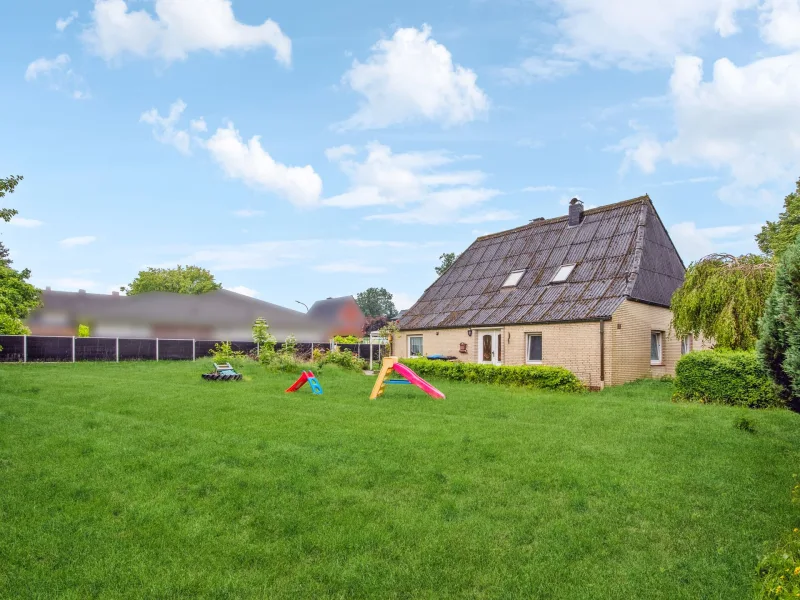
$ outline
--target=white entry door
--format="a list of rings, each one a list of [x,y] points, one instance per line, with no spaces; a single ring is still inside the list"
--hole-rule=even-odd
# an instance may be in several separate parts
[[[480,333],[478,353],[479,362],[483,364],[493,364],[498,365],[502,364],[502,334],[501,330],[482,330]]]

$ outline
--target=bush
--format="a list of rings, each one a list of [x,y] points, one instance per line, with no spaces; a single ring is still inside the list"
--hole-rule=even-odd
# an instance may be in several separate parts
[[[215,361],[229,361],[232,359],[237,359],[243,357],[244,353],[240,351],[235,351],[233,350],[230,342],[215,343],[214,349],[209,350],[209,353]]]
[[[366,361],[357,356],[349,350],[342,350],[335,348],[334,350],[323,354],[320,353],[321,359],[319,362],[320,365],[331,364],[335,364],[345,369],[355,371],[359,371],[366,368]]]
[[[720,351],[693,352],[683,356],[678,362],[676,368],[675,391],[672,399],[704,403],[714,403],[755,408],[783,406],[784,402],[780,395],[780,390],[774,383],[758,358],[754,351]]]
[[[762,581],[757,598],[760,600],[797,598],[800,593],[800,529],[794,528],[791,534],[786,537],[780,546],[761,560],[758,567],[758,575]],[[792,504],[800,504],[800,483],[795,483],[792,492]]]
[[[401,363],[408,366],[422,378],[435,377],[453,380],[480,383],[490,383],[571,392],[584,391],[586,388],[574,374],[565,368],[549,366],[500,366],[459,362],[435,361],[422,358],[418,359],[401,359]]]
[[[345,336],[337,335],[333,337],[334,344],[360,344],[363,339],[352,335]]]
[[[88,325],[81,324],[78,326],[77,337],[82,338],[86,338],[90,337],[90,329]]]
[[[0,335],[30,335],[30,329],[27,328],[21,319],[5,314],[0,314]]]

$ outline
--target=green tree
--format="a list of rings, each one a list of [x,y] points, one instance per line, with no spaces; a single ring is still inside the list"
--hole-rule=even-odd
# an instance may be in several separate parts
[[[773,260],[759,255],[746,255],[738,257],[717,253],[689,266],[683,284],[672,296],[673,326],[678,335],[693,335],[712,339],[718,348],[746,350],[753,349],[758,338],[759,322],[774,280]]]
[[[372,287],[360,293],[356,297],[356,302],[366,317],[373,317],[384,316],[393,319],[397,317],[397,311],[393,301],[393,296],[384,288],[378,288]]]
[[[0,198],[3,198],[7,194],[13,193],[17,185],[24,178],[21,176],[11,176],[4,179],[0,179]],[[2,242],[0,242],[0,266],[9,266],[13,263],[9,258],[9,252]],[[8,222],[19,212],[13,209],[0,208],[0,219],[6,222]]]
[[[776,272],[774,285],[768,298],[764,315],[761,321],[761,335],[757,347],[759,356],[775,382],[789,392],[796,398],[800,398],[800,239],[785,250]]]
[[[22,321],[36,308],[40,305],[40,290],[28,282],[30,275],[30,270],[17,271],[7,266],[0,266],[0,334],[14,335],[28,332]]]
[[[782,255],[795,241],[800,233],[800,178],[796,184],[795,191],[786,196],[784,202],[784,210],[780,214],[778,220],[774,222],[768,221],[756,238],[758,245],[762,252],[779,259]]]
[[[195,266],[178,266],[172,269],[150,268],[139,272],[136,278],[126,287],[120,289],[128,295],[135,295],[150,292],[169,292],[183,294],[201,294],[220,289],[222,285],[216,282],[214,277],[208,270]]]
[[[442,276],[455,262],[459,255],[455,253],[451,252],[441,254],[439,258],[442,263],[438,266],[434,268],[438,276]]]

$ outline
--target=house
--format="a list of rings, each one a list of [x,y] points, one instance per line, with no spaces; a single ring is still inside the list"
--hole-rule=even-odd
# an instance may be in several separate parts
[[[310,318],[333,324],[334,329],[333,335],[352,335],[360,337],[364,328],[366,317],[352,296],[329,298],[314,303],[307,313]]]
[[[567,216],[550,219],[536,219],[521,227],[478,238],[402,317],[395,353],[401,356],[452,355],[463,361],[509,365],[540,364],[567,367],[593,389],[640,379],[674,374],[676,361],[695,344],[691,338],[678,339],[670,329],[672,314],[670,310],[671,295],[683,282],[685,267],[648,195],[626,201],[586,210],[580,200],[572,199]]]
[[[79,324],[89,325],[92,337],[152,338],[245,341],[252,339],[252,324],[257,317],[264,317],[270,325],[270,331],[280,342],[291,334],[302,342],[326,342],[335,334],[360,334],[364,319],[356,325],[344,324],[322,310],[314,316],[226,290],[219,290],[199,295],[190,295],[160,292],[123,296],[116,291],[109,295],[74,292],[54,291],[48,288],[42,294],[42,306],[30,315],[27,323],[33,335],[75,335]]]

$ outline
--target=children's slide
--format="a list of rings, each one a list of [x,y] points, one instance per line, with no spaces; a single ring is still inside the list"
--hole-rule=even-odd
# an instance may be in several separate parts
[[[415,385],[430,396],[439,399],[445,399],[445,395],[439,390],[417,375],[408,367],[399,363],[396,363],[391,367],[394,372],[401,376],[406,378],[411,384]]]

